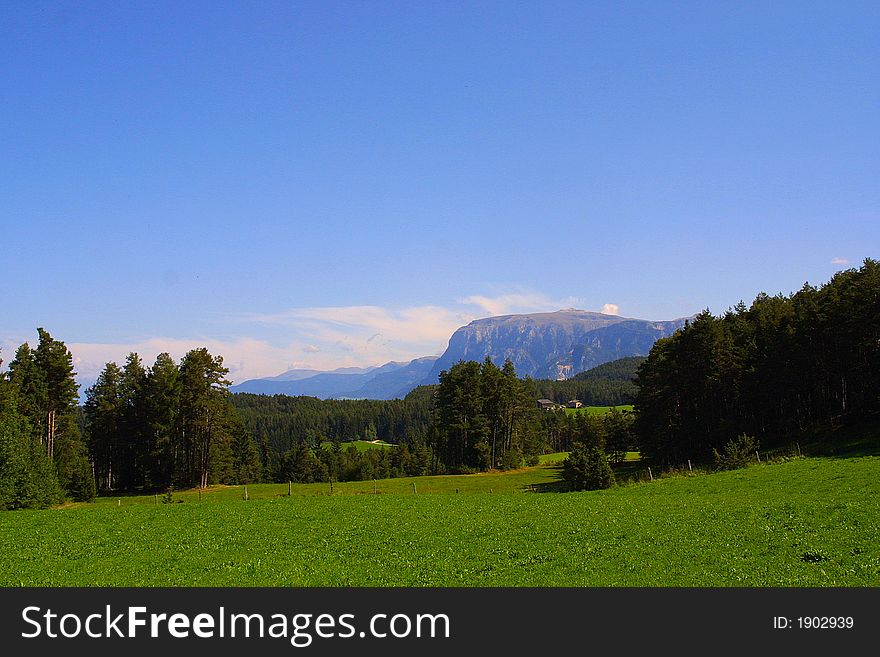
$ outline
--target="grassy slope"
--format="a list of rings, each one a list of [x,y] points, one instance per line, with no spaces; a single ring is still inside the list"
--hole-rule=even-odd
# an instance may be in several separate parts
[[[880,457],[806,459],[713,475],[664,479],[600,492],[556,494],[516,494],[540,476],[551,482],[559,466],[548,465],[515,473],[416,479],[418,493],[466,490],[464,481],[473,481],[474,491],[491,487],[494,494],[412,495],[412,479],[381,482],[383,492],[400,494],[277,496],[282,487],[262,499],[240,502],[237,488],[224,505],[190,503],[170,505],[134,504],[97,504],[73,509],[0,513],[0,585],[104,585],[457,586],[608,586],[612,585],[685,586],[880,586],[880,500],[876,494]],[[372,492],[372,482],[359,482],[365,492]]]

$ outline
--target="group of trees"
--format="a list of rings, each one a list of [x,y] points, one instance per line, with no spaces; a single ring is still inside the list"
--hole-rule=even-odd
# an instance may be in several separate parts
[[[561,404],[573,399],[580,400],[583,404],[593,406],[609,406],[628,405],[633,403],[637,392],[634,380],[638,368],[646,358],[641,356],[623,358],[600,365],[584,372],[579,373],[570,379],[558,381],[548,380],[527,380],[534,398],[549,399]]]
[[[74,379],[72,356],[63,343],[54,339],[40,327],[38,347],[34,350],[26,343],[19,347],[5,374],[0,377],[0,509],[45,507],[67,497],[77,500],[88,500],[95,496],[95,486],[87,453],[78,422],[78,387]]]
[[[625,457],[627,451],[637,449],[636,438],[633,432],[634,413],[614,408],[604,415],[591,414],[585,411],[570,415],[563,409],[541,413],[541,432],[547,448],[550,452],[570,452],[577,443],[586,443],[594,445],[606,453],[612,463],[620,463]]]
[[[139,355],[131,352],[122,368],[113,362],[107,363],[95,384],[87,390],[84,407],[85,431],[96,483],[101,490],[159,490],[174,487],[206,486],[210,483],[247,483],[262,480],[262,466],[258,449],[251,435],[243,425],[232,405],[222,357],[212,355],[204,348],[190,350],[177,365],[168,353],[159,354],[151,368],[145,368]]]
[[[273,480],[306,483],[333,481],[357,481],[431,474],[431,458],[427,446],[417,442],[412,449],[405,442],[393,447],[358,450],[353,443],[345,447],[338,440],[328,445],[317,445],[301,442],[290,449],[276,465],[272,475]]]
[[[437,472],[464,472],[494,468],[515,468],[522,465],[523,460],[535,461],[544,445],[539,429],[538,412],[528,383],[517,378],[514,366],[509,360],[500,369],[487,357],[483,364],[472,361],[461,362],[442,372],[434,401],[434,423],[430,442]]]
[[[256,438],[267,473],[277,472],[278,464],[292,448],[303,442],[313,446],[323,442],[383,439],[388,442],[413,445],[425,442],[431,423],[432,388],[417,388],[403,399],[385,400],[323,400],[306,396],[264,395],[237,393],[231,399],[245,427]]]
[[[819,425],[831,426],[845,417],[880,412],[880,262],[868,258],[860,268],[839,272],[826,284],[818,288],[808,285],[788,296],[760,294],[748,308],[742,303],[717,318],[705,310],[672,337],[657,341],[637,375],[636,430],[643,455],[665,466],[679,465],[687,459],[704,461],[740,435],[752,436],[768,447]]]

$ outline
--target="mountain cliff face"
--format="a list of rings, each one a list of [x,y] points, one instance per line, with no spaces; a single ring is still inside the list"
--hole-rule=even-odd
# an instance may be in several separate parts
[[[566,379],[600,364],[625,357],[646,355],[656,340],[669,335],[684,325],[685,319],[658,322],[626,318],[581,310],[564,310],[559,312],[502,316],[477,320],[455,331],[445,352],[435,363],[423,384],[437,383],[439,374],[461,360],[483,361],[488,355],[499,367],[507,358],[512,361],[519,376],[548,379]]]

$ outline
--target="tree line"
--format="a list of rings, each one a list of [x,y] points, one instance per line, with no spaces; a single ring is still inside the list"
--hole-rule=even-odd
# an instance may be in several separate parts
[[[673,336],[658,341],[638,371],[635,406],[637,413],[636,431],[642,454],[663,466],[676,466],[688,460],[706,461],[742,436],[750,436],[766,447],[791,440],[819,426],[831,427],[849,418],[880,412],[880,262],[868,258],[861,267],[839,272],[827,283],[818,287],[807,284],[789,296],[759,294],[748,308],[742,302],[717,318],[706,309]]]
[[[34,350],[26,343],[19,347],[5,374],[0,377],[0,508],[6,509],[47,507],[69,497],[75,500],[88,500],[95,496],[95,485],[87,451],[78,420],[78,387],[74,379],[72,356],[63,343],[54,339],[46,330],[38,328],[38,346]]]
[[[94,385],[87,390],[84,407],[85,431],[96,484],[100,490],[163,490],[169,488],[203,487],[215,483],[231,484],[261,481],[263,468],[258,448],[251,434],[242,423],[232,404],[222,357],[211,355],[206,348],[192,349],[177,364],[168,353],[159,354],[152,366],[146,369],[138,353],[130,353],[122,367],[113,362],[107,363]]]

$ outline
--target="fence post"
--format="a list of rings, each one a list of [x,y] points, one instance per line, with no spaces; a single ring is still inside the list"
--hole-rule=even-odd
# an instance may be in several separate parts
[[[377,484],[375,479],[373,479],[374,487],[374,494],[377,494]]]
[[[760,456],[758,451],[756,449],[756,455],[757,461],[760,465],[761,461]]]
[[[688,459],[688,463],[689,471],[692,471],[692,466],[691,461],[692,460]]]
[[[289,479],[288,484],[288,497],[290,497],[292,492],[292,483]]]
[[[244,489],[244,500],[246,501],[250,500],[249,499],[247,487],[245,484]]]
[[[416,486],[415,482],[412,482],[413,493],[415,494],[417,492],[416,490]]]
[[[799,445],[800,444],[796,442],[796,445],[799,458],[800,457],[802,456],[801,450]]]
[[[652,472],[650,467],[648,467],[648,472],[650,480],[653,481],[653,477]]]

